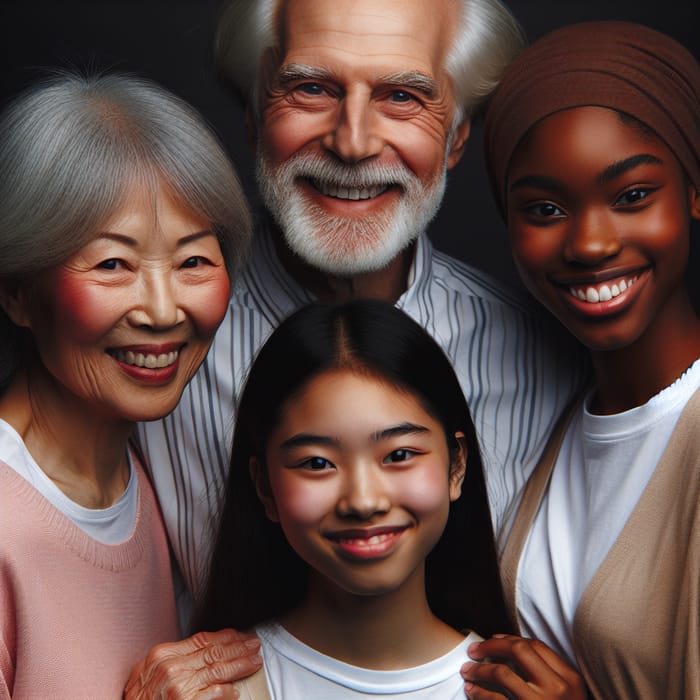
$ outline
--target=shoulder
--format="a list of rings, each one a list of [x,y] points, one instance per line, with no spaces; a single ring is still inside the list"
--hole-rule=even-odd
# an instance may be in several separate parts
[[[270,700],[271,697],[264,668],[264,666],[250,676],[235,682],[232,685],[239,693],[240,700]]]

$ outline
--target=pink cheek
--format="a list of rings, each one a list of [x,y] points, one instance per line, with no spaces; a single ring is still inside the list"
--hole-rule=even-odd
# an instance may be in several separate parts
[[[282,525],[297,526],[306,526],[316,524],[335,506],[328,488],[319,483],[294,483],[292,479],[288,480],[282,479],[272,485],[273,494]]]
[[[213,335],[223,319],[227,310],[230,297],[230,291],[231,287],[228,275],[222,270],[222,274],[209,284],[200,288],[196,301],[197,311],[193,315],[199,334],[205,337]]]
[[[302,151],[317,137],[324,134],[326,130],[324,115],[298,114],[291,118],[288,116],[289,106],[284,109],[269,110],[271,117],[266,114],[265,122],[268,125],[262,136],[269,162],[275,166],[282,165],[291,157]]]
[[[55,310],[56,320],[79,342],[90,342],[102,336],[114,323],[119,314],[114,318],[110,311],[116,300],[115,295],[119,291],[112,289],[107,289],[74,279],[69,274],[59,278],[53,289],[53,299],[50,306]]]
[[[445,509],[449,506],[449,487],[445,476],[441,474],[439,478],[432,475],[424,475],[424,477],[404,481],[397,486],[394,496],[395,502],[417,514],[427,515]]]

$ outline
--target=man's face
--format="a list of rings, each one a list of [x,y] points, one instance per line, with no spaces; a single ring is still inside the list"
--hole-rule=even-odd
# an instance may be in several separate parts
[[[453,91],[443,67],[457,11],[445,0],[288,0],[282,14],[281,65],[274,71],[263,95],[258,158],[258,176],[264,200],[280,226],[289,246],[306,262],[328,273],[348,276],[382,269],[423,231],[439,206],[444,188],[446,169],[457,163],[469,130],[466,122],[451,135],[454,106]]]

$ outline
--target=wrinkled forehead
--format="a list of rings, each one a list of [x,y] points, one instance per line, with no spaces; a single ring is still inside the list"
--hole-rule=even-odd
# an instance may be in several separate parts
[[[435,76],[443,67],[450,45],[451,29],[457,21],[457,6],[450,0],[323,0],[287,0],[280,8],[279,24],[283,62],[316,65],[332,60],[347,63],[394,65],[404,70],[418,70]]]

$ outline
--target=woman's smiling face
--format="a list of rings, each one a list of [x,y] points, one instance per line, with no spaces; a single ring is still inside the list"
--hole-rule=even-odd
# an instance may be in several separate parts
[[[509,168],[507,186],[507,213],[509,233],[516,265],[527,288],[587,346],[594,350],[612,350],[632,344],[645,333],[654,332],[657,320],[685,296],[683,279],[688,258],[690,216],[700,218],[700,205],[696,191],[689,185],[677,159],[664,142],[636,122],[630,122],[611,109],[595,107],[581,107],[556,112],[535,125],[516,150]]]
[[[443,427],[413,396],[376,378],[346,370],[331,370],[316,377],[290,400],[268,442],[266,456],[268,487],[258,471],[257,484],[269,517],[279,522],[291,546],[312,568],[312,577],[335,589],[361,595],[379,595],[393,591],[417,575],[422,577],[424,559],[439,539],[446,524],[450,501],[458,498],[464,473],[465,455],[461,433],[456,436],[461,446],[458,456],[450,452]]]
[[[31,330],[40,359],[59,388],[90,404],[94,410],[109,417],[132,420],[152,420],[173,410],[185,386],[201,363],[226,310],[229,293],[229,281],[219,243],[209,224],[180,206],[162,188],[156,193],[135,191],[124,200],[128,203],[106,222],[95,238],[68,260],[21,286],[13,320]]]

